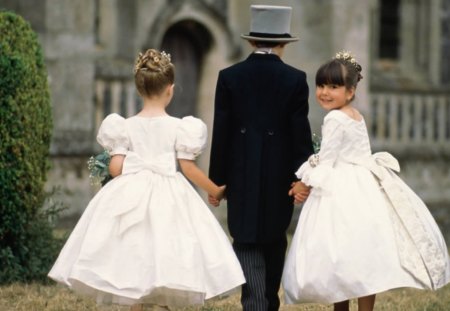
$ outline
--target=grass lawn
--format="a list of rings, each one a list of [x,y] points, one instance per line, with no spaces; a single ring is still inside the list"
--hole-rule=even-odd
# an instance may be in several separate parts
[[[84,310],[101,311],[127,311],[128,307],[113,306],[97,306],[93,300],[82,297],[63,287],[54,285],[28,284],[30,285],[16,284],[0,287],[0,311],[40,311],[44,310],[55,311],[80,311]],[[378,295],[376,303],[375,310],[379,311],[384,310],[388,311],[392,310],[417,311],[450,311],[450,285],[449,285],[435,292],[409,289],[400,289],[394,290]],[[204,307],[179,309],[173,311],[233,311],[241,310],[238,293],[225,298],[209,301]],[[328,305],[310,304],[304,304],[300,305],[282,305],[280,311],[315,311],[332,310],[332,306]],[[356,301],[352,301],[351,310],[357,311]]]
[[[113,305],[97,305],[93,299],[84,297],[77,294],[67,288],[60,285],[44,285],[37,283],[32,284],[14,284],[7,286],[0,286],[0,311],[82,311],[86,310],[95,311],[128,311],[129,307]],[[450,283],[447,286],[437,291],[431,291],[411,289],[396,289],[377,295],[374,311],[450,311]],[[239,299],[241,295],[237,292],[227,297],[217,298],[208,301],[203,307],[194,307],[179,309],[170,309],[174,311],[237,311],[242,310]],[[293,305],[286,305],[282,304],[279,311],[333,311],[332,305],[309,304]],[[356,300],[351,300],[351,311],[357,311],[357,304]],[[56,231],[57,236],[67,236],[67,229]],[[150,307],[143,310],[151,310]],[[291,236],[287,236],[289,241]]]

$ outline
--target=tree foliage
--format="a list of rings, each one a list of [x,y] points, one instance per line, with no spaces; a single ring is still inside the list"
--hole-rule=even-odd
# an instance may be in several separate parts
[[[26,281],[44,278],[59,246],[54,241],[50,224],[47,218],[49,211],[42,207],[46,196],[44,186],[49,165],[49,151],[52,128],[52,117],[46,67],[36,33],[22,17],[11,12],[0,11],[0,283],[7,283],[15,281]]]

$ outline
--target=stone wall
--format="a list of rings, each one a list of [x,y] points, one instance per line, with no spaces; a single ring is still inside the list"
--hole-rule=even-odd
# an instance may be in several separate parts
[[[55,127],[51,149],[53,166],[49,175],[48,188],[59,186],[62,190],[60,198],[71,208],[65,214],[77,219],[97,190],[89,184],[86,162],[91,154],[99,149],[95,140],[96,130],[96,81],[100,79],[107,82],[113,79],[130,80],[131,69],[137,52],[150,47],[160,47],[167,31],[174,25],[183,21],[193,21],[206,29],[211,38],[211,46],[203,58],[198,86],[197,116],[203,119],[211,130],[215,84],[219,70],[248,56],[251,50],[247,42],[240,38],[240,34],[249,32],[250,18],[249,6],[256,2],[251,0],[188,0],[184,1],[148,0],[123,1],[119,0],[34,0],[0,0],[0,7],[13,10],[25,17],[37,32],[44,49],[50,82]],[[373,13],[377,5],[375,0],[348,0],[334,1],[320,0],[295,1],[279,0],[276,5],[289,5],[293,7],[291,32],[301,39],[287,46],[284,61],[305,71],[310,85],[310,118],[313,131],[318,133],[325,113],[316,103],[314,97],[314,75],[318,67],[333,56],[335,52],[345,49],[353,52],[363,67],[363,79],[358,88],[356,104],[364,114],[370,112],[370,90],[373,35]],[[449,192],[449,164],[448,158],[418,159],[413,152],[408,158],[401,158],[402,176],[432,207],[433,211],[444,225],[449,223],[448,206],[450,200],[449,196],[435,195]],[[208,168],[209,149],[198,160],[204,171]],[[221,220],[225,221],[225,205],[214,211]],[[273,4],[273,0],[260,0],[259,4]]]

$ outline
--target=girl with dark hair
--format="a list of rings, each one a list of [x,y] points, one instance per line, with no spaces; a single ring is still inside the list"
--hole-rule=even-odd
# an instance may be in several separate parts
[[[399,164],[393,156],[386,152],[372,154],[367,130],[363,115],[352,106],[358,82],[362,79],[361,67],[349,52],[339,52],[335,58],[320,67],[316,75],[316,98],[321,107],[330,112],[324,118],[320,151],[309,158],[296,172],[296,176],[312,189],[303,207],[286,261],[283,276],[286,303],[316,302],[321,303],[334,303],[334,310],[349,310],[348,299],[357,298],[359,311],[373,311],[376,294],[393,288],[406,287],[435,290],[450,282],[450,265],[447,248],[443,237],[435,221],[423,202],[396,174],[399,170]]]

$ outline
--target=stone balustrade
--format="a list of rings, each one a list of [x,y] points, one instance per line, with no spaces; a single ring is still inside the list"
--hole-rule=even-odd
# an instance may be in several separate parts
[[[450,94],[446,92],[378,92],[370,94],[371,99],[369,127],[373,146],[377,149],[382,147],[392,149],[398,153],[414,151],[421,154],[427,153],[426,149],[433,153],[442,153],[449,154],[450,148]]]
[[[134,81],[130,80],[96,80],[95,87],[95,128],[97,130],[105,116],[114,112],[126,117],[131,116],[137,113],[140,106],[141,101],[135,88]]]
[[[399,160],[401,168],[400,176],[425,202],[441,228],[446,239],[450,240],[450,145],[450,94],[446,92],[376,92],[370,94],[371,102],[368,124],[371,137],[372,147],[374,152],[385,150],[391,153]]]

